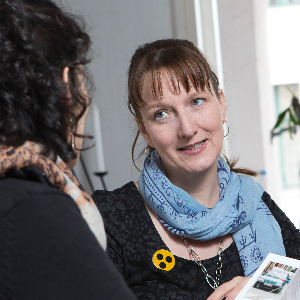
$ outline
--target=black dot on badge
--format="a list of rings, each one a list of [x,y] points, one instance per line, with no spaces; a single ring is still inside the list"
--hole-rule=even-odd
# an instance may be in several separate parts
[[[162,260],[163,259],[163,255],[161,254],[157,254],[157,258],[158,260]]]
[[[155,266],[159,269],[163,270],[164,271],[168,271],[172,270],[175,265],[175,259],[173,255],[170,251],[164,249],[160,249],[153,254],[152,261]]]
[[[163,262],[162,261],[159,265],[161,269],[165,269],[166,268],[166,264]]]
[[[167,256],[165,260],[169,263],[173,262],[172,261],[172,257],[168,256]]]

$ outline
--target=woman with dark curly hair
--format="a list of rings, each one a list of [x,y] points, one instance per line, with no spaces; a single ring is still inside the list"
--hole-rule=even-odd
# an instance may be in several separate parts
[[[86,77],[86,65],[89,61],[88,54],[91,44],[90,37],[85,31],[83,20],[78,22],[78,17],[66,13],[53,3],[47,0],[1,0],[0,5],[0,192],[0,299],[136,299],[133,295],[104,252],[106,248],[106,237],[102,219],[91,197],[81,189],[78,182],[69,169],[76,165],[84,136],[84,124],[90,102],[84,83]]]

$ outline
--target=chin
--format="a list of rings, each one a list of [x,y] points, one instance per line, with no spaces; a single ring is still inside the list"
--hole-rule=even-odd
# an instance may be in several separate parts
[[[202,173],[206,171],[211,171],[209,170],[216,169],[217,167],[218,161],[218,157],[215,159],[203,159],[199,162],[198,166],[198,168],[196,162],[192,168],[193,169],[194,169],[196,173],[198,173],[196,172]]]

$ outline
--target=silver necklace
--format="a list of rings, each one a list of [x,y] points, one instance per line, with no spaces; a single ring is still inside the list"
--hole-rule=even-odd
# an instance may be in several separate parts
[[[211,288],[215,289],[219,286],[219,282],[221,273],[222,263],[222,259],[221,259],[224,247],[223,237],[220,237],[220,239],[217,254],[218,256],[218,260],[216,266],[216,274],[215,279],[210,275],[208,273],[206,269],[202,263],[200,258],[197,253],[193,250],[193,248],[190,244],[186,239],[185,237],[181,237],[184,242],[185,242],[187,249],[187,250],[190,254],[193,261],[198,265],[205,276],[207,282]]]

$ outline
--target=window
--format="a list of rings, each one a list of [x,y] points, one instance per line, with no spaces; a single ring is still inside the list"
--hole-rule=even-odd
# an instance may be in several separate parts
[[[295,4],[300,4],[300,0],[270,0],[270,6],[286,5]]]
[[[296,133],[294,134],[292,139],[288,130],[288,124],[289,116],[286,116],[285,120],[280,127],[281,134],[273,139],[279,138],[279,148],[282,179],[281,177],[282,186],[285,188],[300,188],[300,132],[299,127],[292,126],[292,131]],[[275,94],[276,108],[277,114],[283,111],[291,105],[292,93],[299,98],[299,84],[291,84],[289,85],[281,85],[275,86]]]

